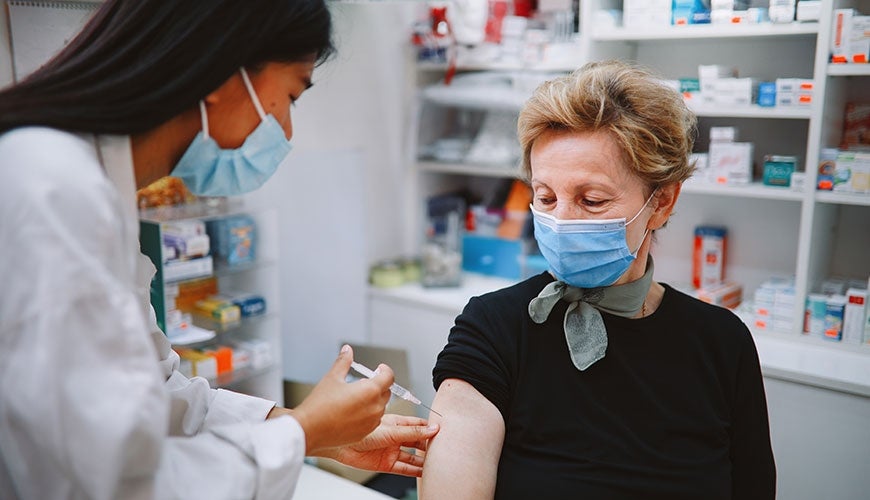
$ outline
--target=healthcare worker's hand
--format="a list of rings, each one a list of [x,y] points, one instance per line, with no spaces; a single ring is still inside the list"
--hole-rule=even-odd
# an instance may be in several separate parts
[[[290,414],[298,421],[305,433],[307,455],[314,450],[341,446],[360,441],[377,428],[381,421],[386,405],[390,398],[390,387],[394,380],[394,374],[387,365],[379,365],[373,378],[347,383],[346,378],[353,359],[353,353],[350,346],[345,345],[333,366],[300,405],[291,410],[275,407],[266,418],[271,418],[285,414]]]
[[[318,450],[313,451],[316,456],[331,458],[351,467],[373,471],[420,477],[422,473],[423,457],[410,452],[416,450],[425,451],[428,440],[438,432],[439,428],[437,424],[427,425],[427,421],[422,418],[389,414],[382,417],[380,426],[360,442],[342,447]],[[403,450],[402,447],[414,449],[410,451]]]

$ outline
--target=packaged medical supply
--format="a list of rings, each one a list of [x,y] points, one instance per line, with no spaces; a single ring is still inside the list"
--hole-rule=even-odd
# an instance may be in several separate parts
[[[846,293],[846,304],[844,308],[843,327],[842,342],[852,344],[861,344],[863,341],[867,312],[868,293],[867,289],[851,288]]]
[[[776,23],[791,23],[795,18],[795,0],[770,0],[769,9],[768,14],[771,22]]]
[[[791,183],[791,175],[796,169],[798,159],[794,156],[772,155],[764,155],[763,184],[771,186],[789,187]]]
[[[696,296],[699,300],[726,308],[733,309],[739,306],[742,300],[742,286],[733,282],[724,282],[718,284],[702,287],[696,290]]]
[[[824,321],[826,309],[827,295],[821,294],[809,294],[807,297],[805,307],[803,333],[809,335],[821,337],[824,333]]]
[[[174,349],[182,359],[189,361],[190,371],[190,375],[207,378],[216,378],[218,373],[217,365],[217,361],[214,357],[193,349],[175,347]]]
[[[817,174],[817,190],[832,190],[834,183],[834,176],[836,168],[836,163],[839,152],[837,148],[823,148],[820,152],[819,164]]]
[[[725,142],[710,143],[709,153],[710,171],[713,181],[719,184],[747,184],[751,182],[752,176],[753,143]]]
[[[701,24],[710,23],[710,8],[701,0],[673,0],[672,7],[672,24],[675,25]]]
[[[737,69],[735,68],[723,65],[699,65],[698,68],[699,81],[701,90],[701,97],[703,102],[712,103],[715,101],[716,81],[722,78],[737,77]]]
[[[733,142],[737,140],[737,128],[732,126],[710,126],[710,142]]]
[[[804,187],[806,183],[806,172],[792,172],[790,176],[790,188],[794,191],[803,191]]]
[[[814,89],[814,82],[812,79],[790,78],[776,78],[776,102],[777,106],[807,106],[813,103]]]
[[[241,317],[241,312],[239,306],[215,296],[196,301],[194,311],[196,313],[223,324],[239,321]]]
[[[770,278],[763,283],[754,292],[753,301],[755,328],[763,330],[791,331],[796,312],[795,301],[795,287],[793,278]]]
[[[241,317],[244,318],[264,314],[266,311],[266,303],[264,298],[260,295],[246,292],[223,291],[215,297],[224,300],[235,305],[239,308]]]
[[[672,0],[623,0],[623,23],[626,28],[634,28],[641,29],[653,27],[671,26],[671,5]]]
[[[692,278],[693,285],[697,288],[714,286],[720,284],[724,279],[727,235],[727,229],[719,226],[697,226],[694,231],[693,269]]]
[[[776,106],[776,82],[760,82],[758,86],[757,103],[759,106],[766,107],[772,107]]]
[[[843,295],[832,295],[827,298],[824,325],[824,333],[823,338],[828,340],[839,341],[842,339],[842,331],[844,314],[844,310],[846,303],[846,297]]]
[[[208,221],[206,225],[208,233],[212,239],[213,254],[220,262],[230,266],[236,266],[250,263],[255,260],[257,235],[256,223],[252,217],[244,214],[239,214]]]
[[[866,193],[870,193],[870,153],[859,152],[855,154],[851,170],[851,188],[853,192],[865,194]]]
[[[850,31],[848,59],[850,63],[867,63],[870,58],[870,16],[853,16]]]
[[[821,0],[801,0],[797,2],[796,9],[796,20],[800,22],[817,22],[820,20],[821,12]]]
[[[753,24],[760,24],[770,22],[769,13],[769,9],[764,7],[754,7],[746,10],[746,16],[748,23]]]
[[[164,262],[176,259],[190,259],[204,256],[209,253],[210,245],[209,237],[206,233],[206,227],[204,222],[200,220],[183,220],[161,224],[161,233],[163,249],[172,248],[169,254],[164,253],[163,258]]]
[[[217,345],[212,347],[204,348],[202,353],[215,359],[216,369],[217,375],[219,376],[233,371],[233,351],[229,346]]]
[[[842,143],[849,149],[866,149],[870,148],[870,103],[848,102],[845,107],[843,134],[843,138]]]
[[[837,156],[836,165],[833,175],[833,190],[843,192],[852,192],[852,187],[851,179],[853,169],[855,162],[856,153],[852,151],[840,151]]]
[[[843,278],[836,277],[830,278],[822,282],[821,289],[821,293],[827,295],[843,295],[847,288],[847,281]]]
[[[831,31],[831,40],[830,44],[831,56],[831,62],[836,63],[847,63],[850,59],[849,55],[850,47],[852,19],[857,15],[857,10],[849,8],[847,9],[835,9],[833,13],[833,25]]]
[[[256,371],[270,366],[274,361],[271,346],[267,341],[260,339],[246,339],[242,340],[235,340],[229,344],[235,349],[243,349],[249,354],[250,358],[249,366]]]
[[[213,276],[203,278],[190,280],[180,282],[174,285],[174,302],[175,308],[184,311],[190,311],[194,309],[196,302],[218,293],[218,283],[217,278]],[[168,300],[170,295],[169,292],[170,287],[167,285],[165,296]]]

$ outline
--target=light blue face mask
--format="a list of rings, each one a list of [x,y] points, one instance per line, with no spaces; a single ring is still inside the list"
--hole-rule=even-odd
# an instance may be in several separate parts
[[[561,220],[530,207],[533,215],[535,237],[539,247],[553,274],[558,280],[578,288],[593,288],[610,286],[624,274],[635,259],[640,246],[632,253],[627,245],[626,234],[626,226],[633,222],[647,206],[655,193],[646,200],[644,205],[632,219],[626,222],[626,218],[599,220]],[[641,241],[647,237],[648,228]]]
[[[292,148],[282,128],[273,115],[266,115],[244,68],[239,69],[249,95],[261,119],[260,123],[238,149],[223,149],[209,136],[208,121],[204,101],[199,102],[203,130],[197,134],[170,175],[181,179],[189,190],[196,196],[235,196],[255,190],[270,178]]]

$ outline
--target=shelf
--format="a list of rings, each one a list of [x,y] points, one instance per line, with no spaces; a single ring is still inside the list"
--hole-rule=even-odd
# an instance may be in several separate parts
[[[192,314],[191,320],[194,325],[201,328],[214,331],[219,337],[231,334],[244,328],[246,329],[276,317],[270,313],[266,313],[239,319],[238,321],[222,323],[200,315]],[[223,341],[218,338],[208,341],[211,343]],[[184,347],[195,347],[195,345],[187,345]]]
[[[145,221],[157,223],[189,219],[196,219],[205,220],[223,218],[232,215],[247,213],[241,199],[229,198],[205,198],[195,203],[139,209],[139,218]]]
[[[436,85],[427,87],[421,91],[421,96],[425,101],[444,106],[457,107],[466,109],[519,111],[530,96],[531,92],[521,92],[509,87],[495,86],[482,87],[475,85]]]
[[[495,61],[486,63],[457,63],[456,71],[512,71],[535,72],[567,72],[574,71],[583,64],[583,61],[578,61],[568,64],[524,64],[520,62],[510,62]],[[447,63],[418,62],[416,68],[421,71],[447,71],[448,67]]]
[[[845,64],[828,64],[827,70],[827,74],[831,76],[870,76],[870,64],[852,64],[849,63]]]
[[[847,193],[827,191],[817,191],[815,197],[817,201],[827,203],[865,206],[870,206],[870,194]]]
[[[461,175],[507,178],[519,178],[520,172],[517,167],[510,167],[506,165],[489,165],[477,164],[455,163],[449,163],[433,161],[417,161],[417,168],[421,171],[436,173],[456,174]]]
[[[804,197],[804,193],[786,188],[766,186],[760,183],[754,183],[747,185],[721,185],[699,181],[691,181],[683,184],[681,193],[701,194],[775,200],[801,201]]]
[[[257,368],[246,367],[234,370],[231,372],[219,375],[214,378],[206,378],[212,388],[225,387],[231,386],[253,378],[270,372],[277,367],[277,363],[271,363],[263,367]]]
[[[423,306],[443,312],[454,314],[461,312],[471,297],[477,296],[515,284],[519,280],[513,280],[467,272],[463,272],[461,286],[451,287],[425,288],[419,282],[405,284],[397,287],[381,288],[369,286],[369,296],[387,298]]]
[[[752,331],[761,362],[762,372],[766,376],[870,397],[870,364],[867,360],[870,355],[870,345],[851,345],[795,334]]]
[[[810,119],[812,111],[809,106],[803,107],[764,107],[756,105],[746,106],[737,106],[731,107],[702,104],[690,103],[689,106],[696,115],[700,117],[752,118],[781,119]]]
[[[712,24],[700,25],[653,27],[645,29],[609,28],[605,31],[592,33],[591,38],[597,41],[650,41],[696,39],[771,37],[813,36],[819,32],[819,23],[799,23],[781,24],[763,23],[761,24],[730,24],[716,25]]]
[[[224,262],[215,261],[213,275],[217,277],[223,277],[246,272],[259,270],[272,267],[276,265],[275,260],[265,259],[256,259],[252,262],[238,264],[230,266]]]

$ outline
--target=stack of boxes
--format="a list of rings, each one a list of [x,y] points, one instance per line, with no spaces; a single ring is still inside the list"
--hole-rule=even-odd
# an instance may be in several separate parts
[[[672,15],[672,0],[624,0],[623,5],[623,25],[628,28],[644,28],[670,26]]]
[[[794,278],[771,278],[758,287],[754,294],[754,327],[759,330],[766,331],[776,331],[787,332],[791,330],[796,311]]]
[[[749,184],[752,180],[752,163],[754,147],[753,143],[745,142],[736,142],[737,131],[735,127],[711,127],[710,134],[710,142],[708,162],[708,180],[718,184]]]
[[[833,20],[831,46],[831,62],[836,63],[867,63],[870,58],[870,16],[861,15],[854,9],[836,9],[833,14]]]
[[[870,342],[870,308],[868,308],[868,292],[862,280],[828,279],[822,285],[822,293],[808,295],[805,306],[803,332],[804,334],[821,338],[832,341],[840,341],[844,343],[855,344]]]

